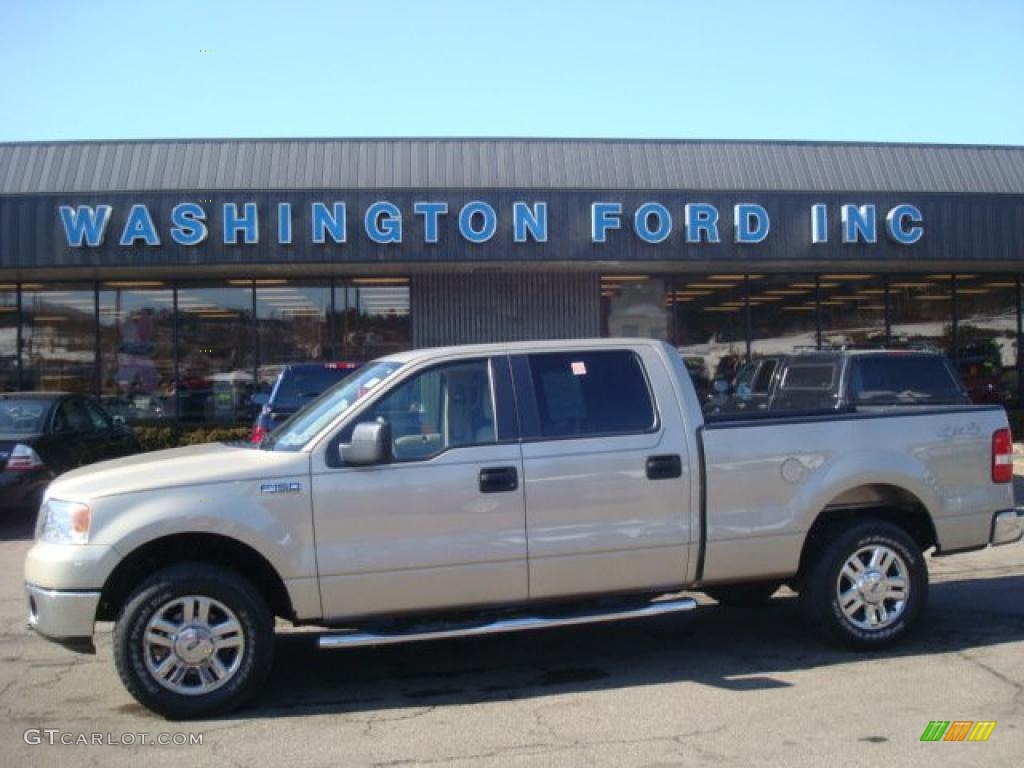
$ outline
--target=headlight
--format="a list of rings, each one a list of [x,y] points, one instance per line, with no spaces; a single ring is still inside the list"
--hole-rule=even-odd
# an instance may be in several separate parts
[[[88,506],[81,503],[49,498],[41,506],[39,516],[38,538],[43,541],[65,544],[84,544],[88,541],[91,519],[91,512]]]

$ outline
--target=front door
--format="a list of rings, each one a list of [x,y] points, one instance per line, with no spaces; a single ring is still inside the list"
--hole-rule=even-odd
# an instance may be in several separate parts
[[[326,454],[314,458],[312,484],[318,565],[324,616],[331,618],[516,602],[527,598],[525,515],[521,459],[507,356],[437,363],[398,381],[352,419],[328,445]],[[390,423],[393,461],[375,466],[336,466],[337,444],[349,441],[356,423],[378,421]]]
[[[524,472],[527,509],[531,599],[654,589],[681,585],[685,581],[690,537],[690,465],[681,415],[676,409],[676,394],[667,387],[664,370],[658,378],[662,411],[659,415],[646,365],[664,365],[656,355],[644,351],[648,359],[629,349],[584,349],[579,351],[520,355],[512,358],[522,420]]]

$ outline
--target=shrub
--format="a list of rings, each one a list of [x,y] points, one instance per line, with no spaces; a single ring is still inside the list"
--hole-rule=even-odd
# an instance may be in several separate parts
[[[181,425],[137,425],[132,428],[144,451],[151,451],[212,442],[230,442],[248,440],[251,428],[244,426],[213,426],[201,425],[197,426]]]

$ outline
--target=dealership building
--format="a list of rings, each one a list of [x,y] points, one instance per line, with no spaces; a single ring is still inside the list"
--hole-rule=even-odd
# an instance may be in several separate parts
[[[360,361],[410,347],[483,341],[637,335],[666,339],[683,353],[695,374],[725,374],[749,357],[831,345],[936,348],[950,354],[975,397],[1015,405],[1020,395],[1021,277],[1024,272],[1024,147],[836,143],[487,139],[64,141],[0,144],[0,386],[3,390],[56,389],[95,393],[128,419],[227,423],[249,418],[249,394],[265,388],[284,364],[303,361]]]

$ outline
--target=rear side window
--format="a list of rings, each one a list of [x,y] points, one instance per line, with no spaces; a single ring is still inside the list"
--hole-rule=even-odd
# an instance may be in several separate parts
[[[857,358],[853,362],[850,378],[850,398],[864,403],[965,401],[966,397],[946,360],[940,355],[889,355]]]
[[[819,363],[817,364],[809,364],[791,365],[785,372],[782,388],[786,390],[825,391],[832,389],[835,379],[836,365],[828,363]]]
[[[650,432],[656,425],[656,415],[649,387],[640,360],[634,352],[624,351],[595,351],[568,353],[534,354],[528,356],[530,374],[537,403],[540,435],[553,438]]]

